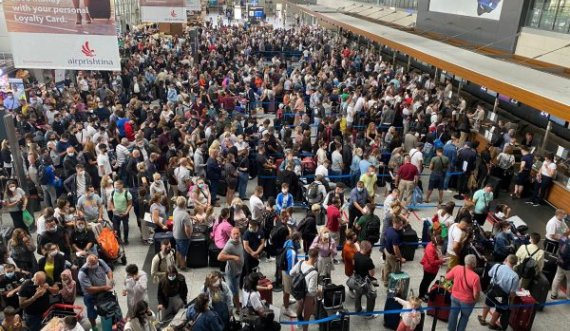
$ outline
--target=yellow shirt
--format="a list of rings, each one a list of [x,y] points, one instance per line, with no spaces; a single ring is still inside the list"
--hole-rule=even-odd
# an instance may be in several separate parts
[[[364,184],[364,186],[368,192],[368,193],[370,197],[374,197],[375,195],[375,185],[377,181],[377,176],[375,173],[373,176],[369,176],[368,173],[364,173],[366,174],[361,175],[360,179]]]
[[[54,263],[53,261],[51,262],[46,261],[44,268],[44,270],[48,278],[54,279],[53,275],[54,273]]]

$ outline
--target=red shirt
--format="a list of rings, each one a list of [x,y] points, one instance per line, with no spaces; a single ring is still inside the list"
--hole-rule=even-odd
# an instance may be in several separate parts
[[[437,274],[441,266],[444,262],[439,256],[436,248],[432,242],[429,242],[425,249],[424,255],[420,263],[421,263],[423,267],[425,272],[433,274]]]
[[[419,173],[417,167],[411,163],[405,163],[399,168],[398,175],[401,180],[412,181],[419,175]]]
[[[340,227],[340,222],[341,214],[339,209],[334,205],[329,205],[327,209],[327,218],[326,227],[332,232],[338,232]]]
[[[469,303],[474,303],[475,301],[473,294],[474,292],[477,293],[481,292],[481,288],[480,279],[478,275],[473,271],[463,266],[456,266],[446,274],[446,280],[453,280],[452,295],[453,297],[462,302]]]

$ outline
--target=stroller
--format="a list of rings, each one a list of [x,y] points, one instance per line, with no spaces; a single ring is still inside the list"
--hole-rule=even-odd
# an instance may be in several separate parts
[[[122,265],[126,265],[127,261],[124,247],[119,241],[117,235],[113,229],[109,221],[103,221],[103,227],[97,237],[98,254],[111,268],[113,264],[119,261]]]

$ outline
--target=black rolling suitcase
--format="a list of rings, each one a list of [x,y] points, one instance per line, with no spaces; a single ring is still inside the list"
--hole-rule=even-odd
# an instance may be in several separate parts
[[[400,313],[384,313],[384,327],[388,329],[395,330],[397,329],[400,321]],[[388,297],[385,302],[384,311],[396,310],[400,310],[404,307],[396,301],[394,297]]]
[[[164,232],[155,232],[153,238],[155,253],[159,253],[161,244],[164,239],[169,239],[171,244],[172,249],[175,249],[176,245],[176,243],[172,232],[171,231],[168,231]]]
[[[342,308],[338,309],[328,309],[323,306],[323,300],[318,300],[316,304],[316,319],[320,319],[335,315],[338,317],[334,319],[323,323],[319,323],[319,331],[350,331],[350,316],[341,314],[347,311]]]
[[[191,268],[202,268],[208,266],[208,241],[206,236],[202,234],[193,234],[191,238],[187,256],[187,266]]]
[[[89,13],[92,19],[110,19],[111,17],[111,0],[99,0],[95,1],[91,1],[88,7]]]
[[[554,255],[550,253],[545,251],[544,254],[544,264],[542,272],[548,281],[549,285],[549,287],[552,286],[553,281],[556,273],[557,268],[557,264],[558,258]]]
[[[209,251],[208,253],[209,257],[208,262],[210,267],[216,268],[220,268],[220,270],[224,270],[225,268],[225,262],[221,262],[218,260],[218,256],[221,251],[221,249],[217,248],[215,244],[212,242],[209,246]]]
[[[418,241],[419,239],[416,231],[412,227],[408,225],[404,230],[402,236],[402,245],[400,246],[400,250],[402,257],[408,261],[413,261],[415,254],[415,252],[418,246]]]

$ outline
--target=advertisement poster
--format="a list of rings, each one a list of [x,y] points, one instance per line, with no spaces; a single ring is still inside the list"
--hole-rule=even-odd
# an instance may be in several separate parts
[[[14,63],[16,68],[68,69],[81,70],[120,70],[120,58],[117,40],[114,12],[114,0],[89,1],[83,0],[3,0],[3,7],[7,28],[11,41]]]
[[[187,0],[140,0],[141,14],[141,19],[143,22],[160,23],[186,23],[187,19],[186,10]]]
[[[186,9],[189,11],[201,11],[201,1],[199,0],[186,0]]]
[[[452,0],[454,1],[446,0],[430,0],[429,11],[463,16],[476,17],[494,20],[499,20],[501,15],[504,0]]]

